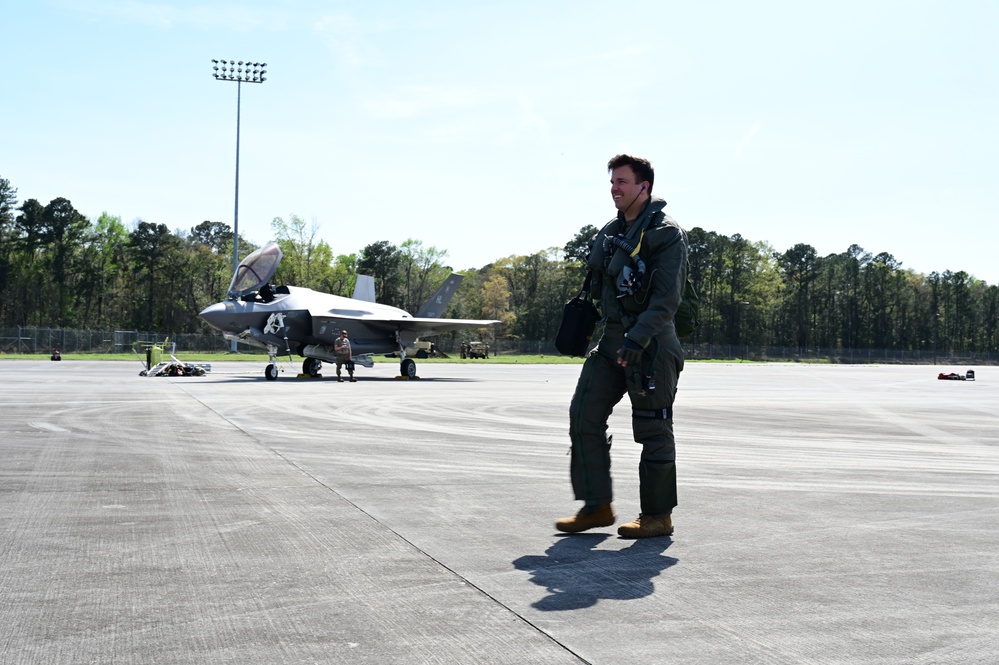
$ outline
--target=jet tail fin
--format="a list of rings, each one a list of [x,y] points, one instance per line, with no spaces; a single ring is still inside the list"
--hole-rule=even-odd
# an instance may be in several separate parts
[[[357,275],[353,299],[374,303],[376,301],[375,296],[375,288],[374,277],[367,275]]]
[[[453,272],[444,282],[442,285],[420,309],[416,314],[416,318],[440,318],[444,312],[462,281],[464,276]]]

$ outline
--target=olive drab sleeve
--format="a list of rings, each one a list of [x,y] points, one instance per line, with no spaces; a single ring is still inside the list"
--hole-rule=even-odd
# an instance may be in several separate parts
[[[591,244],[590,251],[585,267],[592,273],[590,288],[590,296],[599,303],[601,302],[605,275],[604,240],[609,231],[618,222],[611,219],[597,234]],[[607,313],[601,303],[600,308],[602,315],[606,318]]]
[[[627,336],[644,348],[655,335],[660,334],[668,327],[673,328],[673,318],[681,301],[685,284],[686,274],[687,247],[681,230],[676,226],[669,224],[663,224],[649,231],[646,235],[645,242],[649,244],[648,266],[647,270],[648,290],[637,295],[647,297],[646,308],[635,316],[635,321],[628,331]]]

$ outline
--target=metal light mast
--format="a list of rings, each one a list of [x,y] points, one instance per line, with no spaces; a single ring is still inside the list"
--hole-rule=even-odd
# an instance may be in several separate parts
[[[238,251],[239,240],[238,229],[239,189],[239,158],[240,136],[241,84],[245,82],[250,83],[262,83],[266,80],[265,76],[267,63],[263,63],[213,59],[214,79],[222,81],[233,81],[237,83],[237,117],[235,183],[233,258],[233,272],[234,276],[239,264]],[[231,351],[236,352],[237,343],[234,339],[231,344]]]

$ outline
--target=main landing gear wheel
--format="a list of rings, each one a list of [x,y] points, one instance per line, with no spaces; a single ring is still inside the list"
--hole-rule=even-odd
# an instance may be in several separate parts
[[[416,378],[416,366],[415,362],[411,359],[406,359],[401,362],[401,375],[406,378],[411,379]]]
[[[272,381],[278,379],[278,368],[276,364],[271,363],[266,366],[265,371],[265,376],[267,380]]]
[[[303,373],[313,377],[318,375],[322,367],[322,363],[319,359],[313,358],[306,358],[303,362],[302,369]]]

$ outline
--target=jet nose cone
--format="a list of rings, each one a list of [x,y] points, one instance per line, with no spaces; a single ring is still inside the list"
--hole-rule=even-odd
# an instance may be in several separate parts
[[[220,302],[209,306],[198,314],[208,323],[219,330],[224,330],[224,322],[227,317],[227,306],[225,302]]]

